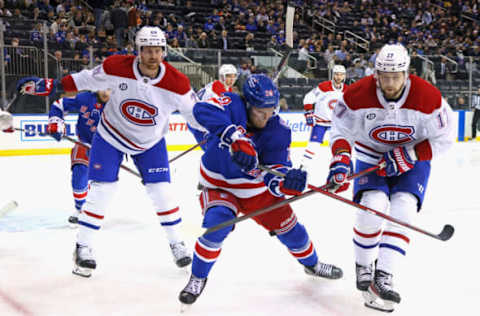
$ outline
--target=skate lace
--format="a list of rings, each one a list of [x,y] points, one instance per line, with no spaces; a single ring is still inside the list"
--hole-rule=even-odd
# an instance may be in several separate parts
[[[384,272],[382,271],[378,271],[378,275],[375,280],[375,286],[381,290],[382,292],[386,292],[394,290],[393,289],[392,275]]]
[[[357,278],[359,282],[366,281],[370,281],[372,277],[372,272],[373,270],[371,265],[365,266],[359,265],[358,264],[356,268],[357,270]]]
[[[187,248],[183,242],[177,242],[179,243],[172,244],[170,245],[172,252],[173,255],[177,260],[185,257],[188,256]]]
[[[330,276],[332,273],[332,265],[319,262],[318,262],[316,266],[315,267],[315,271],[317,275],[324,276]]]
[[[94,260],[93,249],[86,246],[80,246],[78,249],[78,257],[82,259],[83,260]]]
[[[185,288],[184,291],[195,295],[199,295],[203,288],[204,287],[205,279],[198,278],[194,276],[192,276],[189,282]]]

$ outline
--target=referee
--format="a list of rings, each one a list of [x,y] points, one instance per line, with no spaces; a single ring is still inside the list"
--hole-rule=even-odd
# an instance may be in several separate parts
[[[472,95],[472,107],[474,111],[474,113],[472,121],[472,140],[476,139],[477,126],[479,119],[480,121],[480,87],[477,92],[477,93]]]

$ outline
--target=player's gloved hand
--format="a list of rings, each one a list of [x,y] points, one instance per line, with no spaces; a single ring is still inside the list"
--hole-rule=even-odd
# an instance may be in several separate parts
[[[330,166],[330,170],[327,179],[327,183],[329,186],[328,191],[336,193],[339,193],[347,190],[350,184],[347,179],[347,178],[351,173],[353,169],[353,165],[351,161],[349,153],[341,153],[335,155],[332,159]]]
[[[290,169],[286,174],[284,180],[280,182],[279,188],[281,192],[287,195],[300,195],[305,190],[307,179],[307,172],[301,169]]]
[[[6,133],[13,133],[15,131],[13,127],[11,127],[1,130]]]
[[[245,137],[241,129],[234,125],[230,125],[225,129],[220,137],[221,141],[219,146],[229,146],[230,153],[232,157],[232,159],[244,172],[248,172],[254,169],[258,166],[258,156],[256,151],[251,140]]]
[[[305,104],[304,107],[305,113],[304,113],[306,121],[306,124],[313,127],[315,125],[315,121],[313,105],[311,104]]]
[[[53,116],[49,118],[47,129],[47,133],[51,135],[53,137],[58,141],[60,141],[65,133],[65,129],[64,120],[58,117],[54,116]]]
[[[49,78],[42,78],[31,76],[33,77],[25,77],[17,81],[17,91],[23,94],[27,94],[31,95],[42,96],[55,95],[56,91],[56,87],[59,81]]]
[[[3,111],[0,108],[0,130],[2,130],[4,132],[9,133],[14,132],[13,125],[13,118],[11,114],[9,112]]]
[[[390,151],[385,153],[379,163],[379,164],[383,164],[386,166],[384,168],[377,170],[377,174],[384,177],[387,176],[387,177],[398,176],[408,171],[413,168],[416,160],[415,153],[410,154],[405,147],[397,147]]]

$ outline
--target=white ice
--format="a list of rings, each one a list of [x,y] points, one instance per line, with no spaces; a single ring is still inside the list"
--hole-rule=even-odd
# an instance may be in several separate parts
[[[0,315],[84,316],[109,315],[179,315],[180,305],[177,296],[188,280],[189,270],[180,270],[174,265],[166,239],[157,222],[151,205],[138,178],[121,171],[119,189],[111,204],[95,247],[98,267],[91,278],[85,279],[72,274],[72,255],[76,231],[66,226],[66,221],[73,209],[68,155],[49,156],[0,157],[0,205],[12,200],[18,201],[19,207],[0,220]],[[273,315],[277,316],[306,315],[382,315],[382,313],[365,308],[360,293],[355,289],[352,238],[352,223],[356,210],[320,193],[292,204],[299,219],[306,226],[322,260],[343,267],[344,279],[333,281],[314,279],[306,275],[301,267],[277,240],[251,221],[240,223],[226,241],[219,259],[212,271],[205,292],[185,315]],[[415,224],[437,234],[446,223],[452,224],[457,231],[450,241],[442,242],[413,232],[403,269],[394,276],[395,284],[402,296],[402,302],[396,309],[394,315],[478,315],[477,301],[480,297],[480,279],[478,254],[480,210],[480,143],[457,143],[446,156],[434,162],[424,206]],[[173,176],[183,215],[183,232],[190,249],[201,232],[201,218],[196,187],[200,151],[188,154],[172,164]],[[310,180],[319,186],[324,181],[330,154],[324,147]],[[304,149],[294,149],[292,155],[295,161]]]

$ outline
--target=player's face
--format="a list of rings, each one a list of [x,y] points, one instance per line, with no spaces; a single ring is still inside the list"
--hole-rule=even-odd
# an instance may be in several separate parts
[[[264,108],[250,107],[249,112],[249,121],[252,126],[256,128],[260,129],[265,127],[269,119],[273,116],[275,108],[274,107]]]
[[[154,70],[158,69],[159,66],[163,59],[163,48],[159,46],[144,46],[146,47],[142,47],[140,54],[141,62],[142,65],[149,69]]]
[[[406,77],[405,72],[383,72],[379,71],[377,74],[378,81],[381,89],[386,99],[394,99],[400,96],[402,92],[404,85]]]
[[[333,78],[336,86],[338,87],[339,86],[345,81],[346,75],[345,73],[341,73],[337,72],[333,74]]]
[[[229,87],[233,86],[235,84],[237,77],[235,74],[229,74],[225,75],[225,85]]]
[[[98,91],[99,98],[102,103],[107,103],[110,97],[111,91],[109,90],[100,90],[102,91]]]

